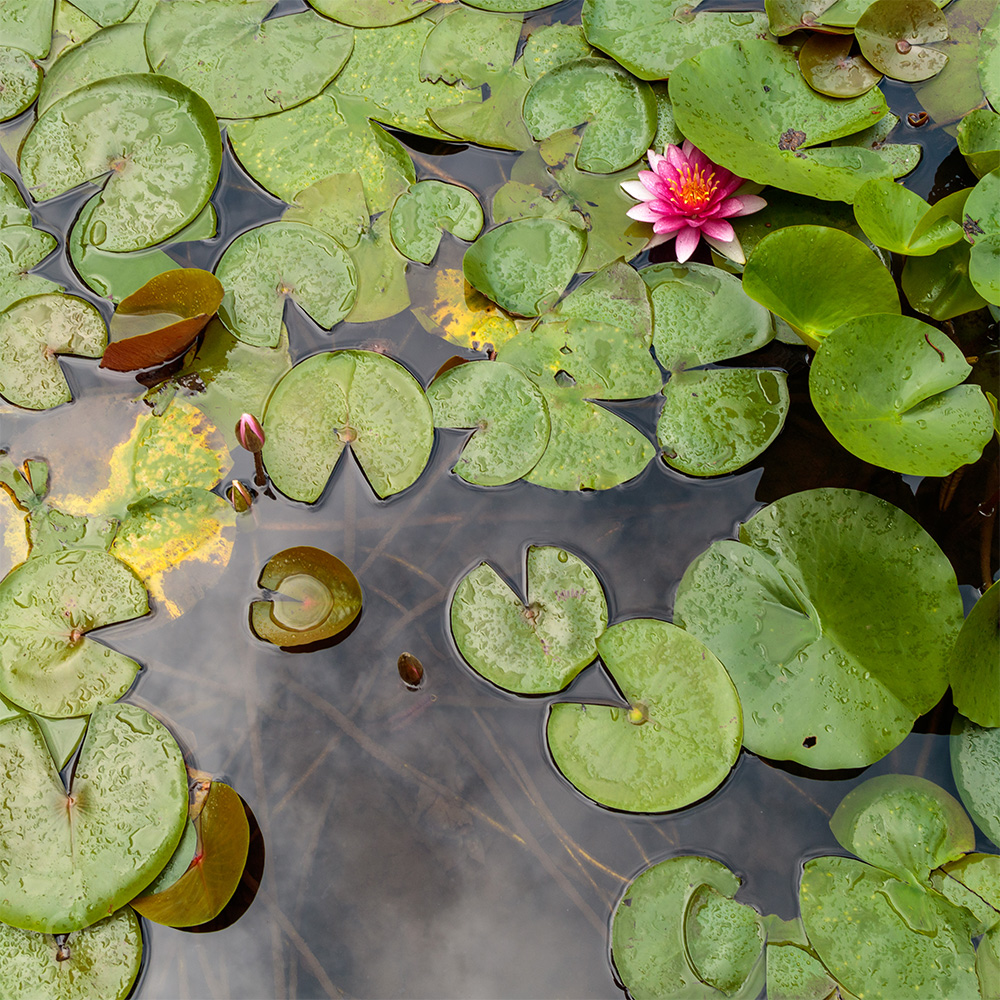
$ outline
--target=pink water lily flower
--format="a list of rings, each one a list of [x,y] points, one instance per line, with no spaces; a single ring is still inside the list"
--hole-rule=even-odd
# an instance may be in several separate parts
[[[688,140],[680,147],[667,143],[662,156],[650,149],[647,154],[651,170],[639,172],[639,180],[622,182],[621,187],[629,196],[642,201],[627,212],[628,217],[653,224],[654,235],[643,249],[647,249],[676,238],[676,255],[679,262],[688,261],[702,237],[721,254],[737,263],[745,263],[743,252],[732,225],[726,219],[751,214],[765,207],[765,200],[755,195],[734,196],[734,192],[744,183],[744,179],[715,164]]]

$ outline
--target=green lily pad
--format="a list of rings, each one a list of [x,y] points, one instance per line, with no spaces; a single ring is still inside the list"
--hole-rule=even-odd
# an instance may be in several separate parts
[[[1000,167],[1000,113],[987,108],[980,108],[969,113],[957,126],[957,140],[959,149],[977,179]]]
[[[4,622],[5,640],[0,647],[0,689],[11,701],[35,713],[58,718],[90,714],[99,705],[120,698],[132,683],[140,667],[134,660],[85,636],[92,629],[145,615],[149,610],[146,592],[136,575],[118,559],[100,549],[80,549],[35,556],[10,573],[0,584],[0,617]]]
[[[890,774],[869,779],[847,794],[830,819],[830,827],[841,846],[864,860],[901,880],[924,887],[931,871],[975,849],[975,836],[971,822],[958,801],[934,783],[914,775]]]
[[[23,178],[38,200],[48,200],[89,180],[109,176],[93,218],[87,241],[110,251],[129,251],[153,245],[178,232],[195,218],[207,202],[218,179],[223,154],[215,116],[201,97],[171,79],[147,74],[133,74],[89,84],[55,103],[35,124],[21,148],[19,160]]]
[[[520,694],[545,694],[561,690],[597,657],[596,641],[607,626],[607,604],[601,582],[584,560],[556,546],[531,546],[527,553],[527,607],[488,563],[482,563],[462,578],[452,599],[450,614],[451,628],[458,650],[472,669],[496,686]]]
[[[194,804],[189,807],[189,820],[185,825],[183,834],[169,861],[156,877],[144,890],[144,895],[152,895],[160,892],[175,884],[182,875],[187,871],[197,852],[198,842],[198,834],[194,823],[190,818]]]
[[[68,935],[65,944],[69,957],[60,951],[60,942],[52,935],[22,930],[0,923],[0,990],[4,995],[29,1000],[91,1000],[95,997],[123,1000],[129,995],[140,969],[142,952],[142,937],[138,918],[130,907],[123,907],[112,916]]]
[[[100,357],[107,343],[107,330],[103,318],[93,305],[78,297],[56,294],[43,294],[20,300],[0,313],[0,394],[10,402],[31,409],[47,409],[69,401],[74,397],[56,358],[57,353],[94,358]]]
[[[584,124],[583,137],[577,153],[576,164],[582,170],[599,173],[612,173],[634,164],[648,149],[655,133],[657,120],[655,99],[651,88],[610,60],[598,58],[586,58],[558,66],[542,76],[533,84],[525,99],[523,110],[524,120],[535,140],[542,140],[557,132]]]
[[[812,29],[817,26],[817,22],[833,4],[836,0],[765,0],[764,8],[767,13],[769,30],[775,36],[782,37],[804,28]]]
[[[836,995],[837,985],[820,961],[804,947],[794,943],[773,943],[769,938],[766,949],[766,976],[768,1000],[828,1000]]]
[[[273,4],[270,0],[232,4],[205,4],[197,0],[176,0],[156,7],[145,30],[146,53],[155,72],[171,77],[205,97],[219,118],[249,118],[272,114],[312,99],[334,78],[346,62],[353,47],[353,30],[333,24],[310,10],[265,20]]]
[[[310,6],[322,14],[342,23],[364,28],[379,27],[395,24],[415,17],[423,11],[435,6],[434,0],[308,0]]]
[[[450,8],[428,34],[421,53],[419,67],[420,79],[431,82],[443,81],[451,85],[459,83],[470,89],[489,82],[492,87],[511,69],[521,32],[522,18],[490,13],[463,5]]]
[[[144,45],[144,26],[140,24],[121,24],[98,31],[79,45],[65,51],[47,71],[39,94],[38,113],[42,114],[58,101],[86,85],[125,74],[150,73],[150,68]]]
[[[595,51],[588,43],[581,25],[573,24],[554,23],[540,27],[531,33],[525,43],[520,62],[530,82],[534,83],[545,73],[563,64],[595,55]]]
[[[319,228],[349,250],[357,245],[361,236],[368,227],[369,219],[361,177],[356,173],[333,174],[316,182],[298,193],[293,202],[282,217],[282,221],[301,223]]]
[[[435,426],[469,428],[474,430],[453,470],[465,481],[483,486],[495,486],[512,482],[529,473],[544,452],[549,436],[549,420],[543,396],[527,377],[514,367],[501,362],[462,364],[437,377],[426,392],[432,408]]]
[[[806,862],[800,889],[801,914],[811,943],[832,975],[852,992],[863,997],[932,996],[974,998],[979,996],[971,934],[971,915],[941,897],[897,880],[887,873],[850,858],[824,857]]]
[[[667,464],[690,475],[711,476],[733,472],[757,457],[780,433],[788,411],[789,399],[786,373],[768,370],[723,368],[706,371],[682,371],[674,373],[662,391],[664,402],[657,423],[657,438]]]
[[[694,898],[704,899],[709,889],[730,900],[740,886],[740,879],[721,863],[712,859],[694,856],[679,856],[665,860],[645,870],[630,884],[615,911],[611,934],[612,959],[629,995],[639,1000],[707,1000],[727,995],[700,979],[689,954],[685,920]],[[731,940],[726,944],[750,951],[754,937],[760,942],[749,915],[738,920],[745,930],[738,943]],[[750,980],[736,995],[741,998],[757,995],[762,984]]]
[[[836,0],[835,4],[829,5],[817,16],[815,26],[821,30],[830,29],[838,29],[852,32],[861,17],[875,0]],[[944,8],[951,0],[936,0],[936,6]]]
[[[420,181],[398,198],[392,209],[390,227],[392,242],[409,259],[429,265],[435,257],[443,230],[451,232],[460,239],[472,242],[479,234],[483,225],[482,208],[475,194],[466,188],[436,180]]]
[[[558,318],[585,320],[608,325],[630,333],[648,348],[652,341],[652,311],[647,284],[634,268],[619,260],[606,265],[591,275],[558,303],[552,313]]]
[[[858,223],[872,242],[892,252],[914,256],[927,256],[963,238],[962,227],[946,215],[935,213],[930,223],[924,222],[932,208],[923,198],[891,180],[875,179],[861,186],[855,197],[854,210]]]
[[[315,98],[287,111],[261,118],[229,123],[227,131],[233,150],[245,170],[268,191],[290,204],[301,191],[333,174],[357,173],[363,181],[369,214],[385,211],[415,180],[413,164],[403,146],[379,126],[369,120],[370,107],[367,102],[345,97],[329,87]]]
[[[354,304],[358,282],[357,272],[349,254],[341,245],[321,231],[299,223],[273,222],[250,230],[237,237],[228,247],[216,267],[216,276],[226,290],[219,312],[227,328],[239,339],[256,346],[274,347],[278,343],[286,300],[293,300],[324,329],[328,329],[347,316]]]
[[[833,35],[814,32],[799,51],[799,69],[810,87],[820,93],[834,98],[850,98],[864,95],[881,81],[882,73],[874,68],[863,56],[850,54],[854,41],[852,36]]]
[[[1000,234],[991,234],[979,238],[971,249],[969,261],[969,278],[974,289],[987,302],[996,306],[1000,305]]]
[[[948,60],[947,54],[927,44],[944,41],[949,35],[945,16],[932,0],[875,0],[859,19],[855,28],[855,35],[864,55],[873,66],[893,79],[911,82],[926,80],[940,72]]]
[[[720,990],[728,996],[738,991],[750,978],[759,960],[764,943],[764,934],[760,915],[753,909],[704,884],[697,887],[688,900],[685,915],[684,932],[688,955],[701,981]]]
[[[426,290],[427,303],[415,306],[411,312],[425,330],[450,342],[475,351],[486,351],[488,347],[496,349],[515,336],[518,331],[513,319],[468,283],[461,270],[445,268],[435,271],[433,287]]]
[[[14,117],[29,107],[36,98],[42,83],[42,69],[29,54],[20,49],[0,45],[0,77],[3,81],[3,85],[0,89],[0,122]]]
[[[633,619],[608,628],[596,642],[601,659],[627,703],[626,707],[562,703],[551,706],[546,732],[551,754],[562,774],[585,795],[607,807],[633,812],[661,812],[685,807],[711,793],[724,780],[738,757],[743,731],[740,703],[735,687],[722,664],[698,639],[672,624],[651,619]]]
[[[685,570],[675,602],[675,620],[704,641],[719,656],[734,679],[743,704],[746,748],[767,758],[790,759],[815,768],[859,767],[880,759],[909,733],[915,719],[935,705],[946,690],[948,660],[961,620],[961,604],[953,569],[929,535],[915,522],[892,505],[864,493],[830,488],[797,493],[772,503],[740,527],[740,541],[717,541]],[[891,631],[881,626],[889,619],[895,623]]]
[[[994,109],[1000,107],[1000,86],[997,82],[997,78],[1000,73],[1000,8],[994,7],[987,23],[982,27],[978,52],[978,75],[983,91]]]
[[[24,929],[52,933],[69,932],[90,925],[135,896],[166,863],[180,839],[187,816],[187,777],[180,748],[167,729],[136,705],[105,705],[94,712],[69,791],[64,788],[35,723],[28,716],[0,724],[0,753],[8,779],[4,807],[7,817],[0,839],[6,864],[0,879],[0,912],[5,922]]]
[[[0,309],[5,309],[20,299],[61,291],[61,287],[51,280],[28,272],[53,250],[59,244],[50,234],[27,225],[8,225],[0,228]]]
[[[994,584],[988,588],[969,613],[956,642],[951,659],[951,682],[954,704],[962,714],[980,726],[1000,727],[1000,606],[1000,586]]]
[[[659,363],[672,372],[717,362],[748,353],[763,346],[774,337],[774,327],[769,311],[745,294],[739,279],[717,268],[695,263],[666,262],[642,269],[639,273],[649,287],[653,306],[653,343]]]
[[[839,230],[820,226],[789,226],[762,239],[748,261],[743,273],[743,288],[748,295],[786,321],[813,349],[833,331],[849,320],[874,313],[900,313],[899,298],[892,275],[862,242]]]
[[[976,824],[994,843],[1000,846],[1000,786],[995,779],[1000,763],[1000,728],[984,728],[957,715],[953,724],[950,745],[952,771],[961,800]]]
[[[157,893],[144,895],[132,900],[131,905],[139,914],[161,925],[177,927],[192,927],[213,920],[231,899],[240,881],[246,864],[249,846],[249,826],[240,796],[226,784],[213,780],[206,800],[195,822],[198,835],[198,849],[187,871],[173,884]]]
[[[464,255],[463,268],[466,278],[472,285],[507,311],[517,315],[538,316],[552,307],[576,271],[584,252],[586,240],[582,233],[563,222],[547,219],[522,219],[499,226],[480,237]]]
[[[607,53],[641,80],[657,80],[669,77],[682,60],[724,42],[756,39],[767,32],[767,16],[757,12],[696,12],[687,0],[675,0],[653,7],[643,0],[585,0],[581,14],[584,30],[589,43]]]
[[[931,874],[931,885],[956,905],[964,906],[974,914],[979,922],[979,930],[986,931],[993,927],[1000,926],[1000,856],[980,853],[967,853],[962,858],[942,866],[940,870]]]
[[[212,238],[216,235],[217,223],[215,211],[211,203],[207,204],[191,223],[161,245],[125,253],[110,252],[87,242],[85,235],[90,232],[93,214],[100,204],[101,195],[97,194],[85,204],[68,235],[67,243],[70,259],[76,272],[91,289],[117,303],[132,294],[153,278],[170,270],[178,269],[180,265],[164,251],[183,243]]]
[[[992,412],[978,385],[961,385],[972,370],[957,345],[938,330],[912,317],[875,314],[848,320],[820,345],[809,371],[810,397],[823,422],[843,446],[865,461],[907,474],[944,476],[977,459],[993,435]]]
[[[892,177],[897,178],[907,174],[915,168],[920,161],[923,147],[919,144],[907,144],[888,142],[889,135],[899,124],[899,117],[890,113],[868,128],[834,140],[831,144],[834,148],[847,146],[866,149],[873,152],[883,160]]]
[[[0,5],[0,35],[4,40],[4,44],[24,51],[34,58],[44,57],[48,53],[51,41],[55,0],[4,0]]]
[[[966,241],[961,240],[927,257],[912,257],[907,259],[903,269],[901,286],[909,304],[916,310],[938,321],[951,319],[962,314],[984,308],[987,303],[970,281],[971,247]]]
[[[31,213],[27,208],[14,179],[6,174],[0,173],[0,229],[10,226],[24,226],[31,227],[32,223]]]
[[[80,0],[75,5],[85,14],[102,26],[114,25],[129,16],[137,5],[137,0]]]
[[[404,490],[416,480],[428,461],[434,435],[430,407],[418,383],[401,365],[376,352],[352,350],[318,354],[296,365],[279,383],[268,402],[264,423],[267,437],[262,456],[273,484],[291,498],[313,503],[320,496],[345,446],[349,444],[377,496],[384,498]]]
[[[54,719],[38,715],[32,715],[42,733],[51,756],[58,770],[65,768],[83,739],[90,719],[85,716],[72,718]]]
[[[676,120],[683,134],[714,161],[751,180],[827,200],[852,201],[857,188],[871,177],[892,177],[894,172],[875,151],[853,147],[814,148],[820,144],[864,129],[887,113],[885,99],[877,88],[860,97],[838,100],[815,93],[802,78],[793,52],[764,40],[718,45],[686,60],[671,74],[670,93]]]
[[[280,600],[254,601],[251,607],[251,626],[258,637],[283,647],[302,645],[326,640],[346,629],[359,616],[362,605],[362,592],[356,577],[346,564],[326,551],[310,546],[298,546],[283,550],[270,558],[259,575],[258,586],[276,593]]]
[[[408,261],[397,249],[391,238],[391,213],[385,212],[372,222],[371,227],[364,232],[355,246],[349,251],[357,273],[358,287],[355,303],[345,320],[350,323],[376,322],[396,315],[410,305],[410,298],[406,275]]]
[[[511,12],[523,12],[539,10],[552,5],[558,0],[469,0],[469,6],[488,11],[513,13]]]

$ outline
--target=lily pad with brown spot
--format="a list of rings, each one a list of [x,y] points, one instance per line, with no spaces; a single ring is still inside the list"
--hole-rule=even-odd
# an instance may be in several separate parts
[[[864,55],[872,66],[894,79],[909,82],[926,80],[940,72],[948,61],[947,53],[932,47],[933,43],[945,41],[948,37],[947,17],[932,0],[876,0],[858,20],[854,33]]]
[[[281,647],[310,644],[329,639],[346,629],[357,618],[362,606],[362,594],[359,582],[347,565],[326,551],[310,546],[298,546],[281,551],[271,558],[262,571],[258,581],[259,586],[275,593],[276,600],[254,602],[251,606],[251,625],[257,636]]]

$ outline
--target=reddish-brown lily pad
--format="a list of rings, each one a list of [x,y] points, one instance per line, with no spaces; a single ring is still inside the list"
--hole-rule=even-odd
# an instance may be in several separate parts
[[[805,80],[813,90],[831,97],[848,98],[862,95],[877,85],[882,76],[861,54],[850,54],[854,43],[854,37],[816,32],[809,37],[799,52],[799,68]]]
[[[120,302],[111,321],[111,334],[113,341],[104,352],[101,367],[119,371],[132,371],[155,366],[177,357],[191,345],[218,309],[224,294],[223,287],[213,273],[196,268],[182,268],[168,271],[158,275]]]

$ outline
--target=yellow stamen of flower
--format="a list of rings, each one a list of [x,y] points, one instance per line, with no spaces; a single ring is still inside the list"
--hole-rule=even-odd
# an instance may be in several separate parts
[[[680,178],[679,182],[672,179],[667,182],[675,199],[686,211],[696,211],[705,207],[710,203],[719,186],[713,169],[706,174],[703,167],[692,169],[690,165],[686,165],[679,170]]]

